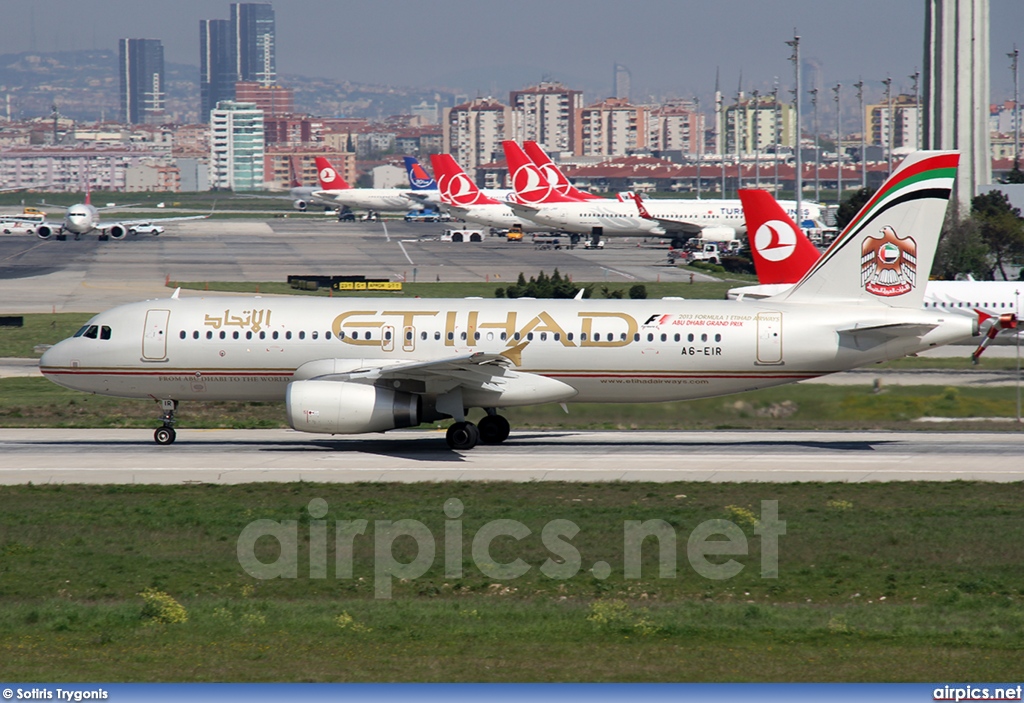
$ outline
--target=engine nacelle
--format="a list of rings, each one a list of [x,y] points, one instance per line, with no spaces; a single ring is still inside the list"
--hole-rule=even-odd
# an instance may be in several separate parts
[[[397,428],[420,425],[421,409],[420,396],[365,384],[337,381],[315,380],[292,381],[288,386],[286,394],[286,408],[289,425],[295,430],[307,432],[333,434],[353,434],[385,431]]]
[[[297,199],[293,201],[293,205],[294,209],[304,212],[306,211],[309,204],[306,200],[301,199]]]
[[[53,229],[49,226],[44,224],[38,226],[35,231],[37,236],[42,239],[48,239],[53,233],[54,235]]]
[[[107,229],[107,232],[112,239],[119,240],[124,239],[128,232],[127,228],[121,225],[114,225]]]

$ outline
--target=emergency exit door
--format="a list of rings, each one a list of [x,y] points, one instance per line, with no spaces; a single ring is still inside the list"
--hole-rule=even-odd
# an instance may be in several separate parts
[[[164,361],[167,357],[167,328],[170,312],[169,310],[148,310],[146,316],[142,348],[142,360],[147,361]]]

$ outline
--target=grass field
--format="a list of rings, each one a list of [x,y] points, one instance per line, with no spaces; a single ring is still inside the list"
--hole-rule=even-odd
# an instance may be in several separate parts
[[[929,483],[829,485],[428,483],[414,484],[187,486],[21,486],[0,488],[0,657],[8,679],[135,681],[849,681],[1016,680],[1024,637],[1024,492],[1021,484]],[[256,580],[240,568],[235,549],[242,529],[255,519],[297,521],[297,578]],[[700,576],[687,559],[687,540],[698,523],[730,519],[742,531],[748,547],[732,557],[743,568],[733,577],[714,581]],[[392,579],[392,599],[374,599],[375,586],[385,578],[389,546],[398,562],[412,562],[417,550],[411,538],[386,539],[380,520],[420,520],[436,541],[437,555],[423,575]],[[626,520],[664,520],[676,538],[676,577],[659,576],[657,542],[644,543],[640,578],[625,578],[623,532]],[[775,500],[787,530],[779,539],[778,579],[761,578],[762,539],[755,531],[763,500]],[[471,558],[473,538],[485,523],[500,518],[520,521],[532,531],[520,540],[497,538],[487,559]],[[351,577],[336,578],[335,521],[367,519],[367,530],[353,540]],[[309,502],[326,501],[327,549],[311,561]],[[161,608],[146,607],[140,593],[151,588],[167,594],[185,608],[187,622],[160,622]],[[462,501],[463,553],[446,543],[444,503],[454,497]],[[551,549],[541,535],[552,520],[570,520],[580,532]],[[578,550],[580,570],[555,579],[540,570],[547,560],[575,562],[565,543]],[[497,565],[518,558],[531,568],[523,576],[505,581],[486,574]],[[263,562],[272,563],[279,551],[265,538],[255,546]],[[611,566],[608,578],[598,578],[590,567],[601,560]],[[462,575],[445,575],[447,557],[461,566]],[[311,578],[311,564],[325,564],[325,578]]]
[[[503,410],[514,429],[760,429],[935,429],[932,425],[914,421],[921,417],[965,418],[963,423],[943,423],[943,429],[978,429],[979,424],[966,418],[1007,418],[1005,423],[984,422],[986,430],[1015,430],[1016,394],[1014,387],[988,388],[917,386],[892,386],[877,393],[872,386],[836,386],[799,384],[723,397],[672,403],[636,404],[569,404],[569,414],[553,404]],[[0,427],[152,428],[158,424],[159,408],[153,401],[114,398],[72,391],[38,377],[0,379]],[[201,428],[269,428],[286,426],[284,403],[223,402],[182,402],[177,413],[178,431]]]

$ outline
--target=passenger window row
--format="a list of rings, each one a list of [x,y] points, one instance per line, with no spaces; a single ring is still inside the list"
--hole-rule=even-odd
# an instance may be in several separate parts
[[[229,333],[223,330],[216,334],[211,330],[206,330],[205,339],[236,340],[268,339],[268,334],[265,330],[258,333],[234,331]],[[336,335],[336,339],[343,340],[348,336],[355,339],[373,340],[373,331],[356,331],[348,333],[342,331]],[[526,341],[549,341],[549,332],[534,333],[530,332],[525,335]],[[293,340],[293,334],[290,330],[282,333],[274,331],[269,334],[270,340]],[[615,341],[615,334],[595,332],[592,336],[593,341]],[[96,337],[96,325],[88,328],[83,328],[74,336]],[[495,340],[495,333],[491,332],[483,333],[476,331],[473,339],[479,342],[484,336],[488,342]],[[110,328],[103,326],[101,334],[103,339],[110,339]],[[686,335],[686,342],[697,342],[697,335],[690,333]],[[192,340],[199,340],[202,336],[198,329],[191,332]],[[389,342],[392,338],[392,331],[385,331],[381,338]],[[653,343],[656,339],[655,333],[646,333],[646,341]],[[656,337],[663,342],[669,342],[669,334],[662,333]],[[683,341],[683,336],[676,332],[671,339],[677,343]],[[561,341],[561,333],[550,333],[550,338],[554,341]],[[295,337],[299,340],[306,340],[306,331],[299,331]],[[190,336],[186,330],[180,330],[179,339],[185,340]],[[330,330],[323,333],[324,340],[331,340],[334,336]],[[708,342],[710,336],[706,333],[698,335],[701,342]],[[406,341],[413,341],[413,332],[409,329],[405,334]],[[432,336],[435,341],[441,341],[441,331],[435,331]],[[429,339],[429,332],[422,331],[419,338],[424,341]],[[449,331],[446,337],[448,341],[454,341],[456,333]],[[518,332],[512,335],[513,340],[519,341],[525,337]],[[318,331],[312,331],[309,338],[316,341],[319,337]],[[458,339],[465,342],[468,338],[467,332],[461,332]],[[503,331],[497,338],[501,341],[507,341],[508,335]],[[634,333],[633,342],[640,342],[642,338],[641,333]],[[574,341],[574,334],[570,332],[565,335],[567,341]],[[580,333],[579,337],[580,341],[586,341],[588,337],[587,333]],[[627,337],[626,333],[620,333],[618,341],[626,341]],[[722,334],[715,334],[713,338],[715,342],[721,342]]]

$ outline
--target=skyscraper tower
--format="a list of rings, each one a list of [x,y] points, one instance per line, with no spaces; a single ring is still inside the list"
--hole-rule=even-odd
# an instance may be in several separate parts
[[[631,74],[628,67],[615,62],[613,69],[613,97],[630,100],[631,84]]]
[[[991,182],[991,169],[988,124],[990,85],[989,0],[926,0],[925,50],[923,78],[924,90],[924,149],[957,149],[962,153],[955,188],[962,215],[969,213],[971,198],[975,195],[977,185]]]
[[[201,98],[200,121],[209,122],[211,112],[220,101],[231,101],[235,99],[235,84],[237,80],[236,53],[231,23],[227,20],[200,20],[200,78]]]
[[[164,119],[165,102],[164,81],[164,56],[162,42],[156,39],[119,39],[119,50],[121,114],[123,122],[133,124],[160,124]]]
[[[257,82],[264,86],[274,85],[276,81],[275,17],[273,9],[270,3],[231,3],[231,21],[236,49],[236,72],[239,80]]]

